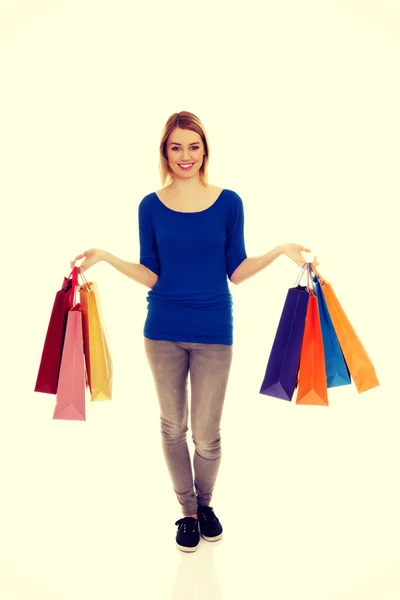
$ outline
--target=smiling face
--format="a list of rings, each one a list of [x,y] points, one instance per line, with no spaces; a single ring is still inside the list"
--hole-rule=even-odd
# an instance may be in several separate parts
[[[170,135],[166,147],[167,157],[171,171],[172,176],[186,179],[196,177],[198,177],[205,153],[204,145],[199,134],[191,130],[176,128]]]

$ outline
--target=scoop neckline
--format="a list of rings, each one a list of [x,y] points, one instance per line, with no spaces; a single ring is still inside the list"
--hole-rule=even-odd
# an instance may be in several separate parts
[[[204,213],[208,211],[215,206],[218,201],[221,197],[226,188],[223,188],[218,196],[214,202],[207,208],[203,210],[199,211],[178,211],[170,208],[166,206],[162,200],[159,197],[156,192],[153,192],[160,204],[168,211],[180,214],[199,214]]]

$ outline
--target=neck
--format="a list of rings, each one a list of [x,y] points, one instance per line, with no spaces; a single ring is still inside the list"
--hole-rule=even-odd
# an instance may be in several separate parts
[[[207,186],[202,183],[199,177],[195,179],[174,179],[172,183],[168,187],[173,190],[178,195],[185,196],[189,196],[204,190]]]

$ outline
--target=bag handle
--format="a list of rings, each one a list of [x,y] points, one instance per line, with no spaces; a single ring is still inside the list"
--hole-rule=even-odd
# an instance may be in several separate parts
[[[83,286],[85,287],[86,291],[90,291],[90,287],[88,282],[83,274],[79,270],[79,275],[80,275],[83,281]]]
[[[70,308],[72,311],[72,309],[76,304],[76,298],[78,282],[78,268],[74,267],[71,274],[72,274],[72,283],[70,301]]]
[[[293,287],[297,287],[299,285],[302,278],[305,272],[307,271],[307,291],[312,295],[314,295],[314,291],[312,285],[311,277],[310,273],[311,263],[306,262],[302,267]]]
[[[310,262],[310,268],[311,270],[314,274],[319,280],[321,284],[327,283],[326,282],[322,276],[320,274],[316,268],[317,267],[312,267]]]
[[[89,285],[84,275],[80,271],[79,267],[74,267],[70,274],[69,273],[68,279],[72,279],[71,289],[70,304],[70,309],[72,309],[76,304],[78,287],[79,285],[78,279],[78,275],[80,275],[84,282],[84,286],[86,289],[86,291],[90,291]]]
[[[311,271],[312,267],[311,266],[311,262],[309,262],[308,264],[307,262],[308,268],[307,267],[308,278],[308,282],[309,292],[311,296],[315,296],[315,293],[312,282]]]
[[[71,285],[70,305],[70,310],[74,309],[73,308],[76,304],[77,297],[78,279],[79,268],[75,266],[67,278],[72,280]]]
[[[302,278],[304,274],[305,268],[306,264],[305,262],[301,268],[300,273],[299,273],[293,286],[293,287],[297,287],[299,285]]]

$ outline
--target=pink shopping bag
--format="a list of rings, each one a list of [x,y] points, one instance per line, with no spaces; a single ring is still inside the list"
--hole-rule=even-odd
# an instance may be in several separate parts
[[[75,266],[72,275],[71,304],[67,319],[67,324],[60,369],[56,402],[53,419],[74,420],[86,420],[85,405],[85,363],[83,343],[82,320],[82,316],[80,304],[75,304],[75,300],[78,284],[78,270]]]

